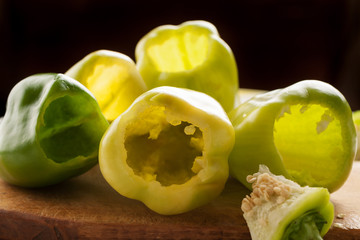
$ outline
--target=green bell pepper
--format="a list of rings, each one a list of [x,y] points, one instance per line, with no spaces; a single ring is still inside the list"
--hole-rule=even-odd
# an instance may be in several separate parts
[[[220,104],[213,98],[203,93],[191,90],[167,86],[163,86],[152,89],[138,97],[126,111],[113,121],[101,140],[99,155],[99,163],[101,172],[108,183],[123,196],[141,201],[155,212],[166,215],[184,213],[209,202],[221,193],[228,178],[228,158],[234,143],[234,131],[230,121]]]
[[[282,175],[303,185],[326,187],[331,193],[341,187],[349,175],[352,165],[356,148],[356,134],[350,107],[346,100],[340,92],[327,83],[315,80],[303,80],[284,89],[280,89],[257,95],[240,105],[228,114],[235,130],[235,145],[229,159],[230,174],[235,177],[250,189],[250,185],[246,181],[246,176],[256,171],[259,164],[267,165],[273,173]]]
[[[69,178],[83,173],[92,167],[97,163],[98,149],[101,138],[109,124],[102,114],[96,100],[86,88],[78,82],[62,74],[37,74],[24,79],[14,86],[8,97],[6,112],[0,124],[0,177],[11,184],[27,187],[40,187],[58,183]]]
[[[130,106],[131,104],[136,98],[147,90],[146,86],[132,59],[122,53],[106,50],[98,50],[87,55],[68,70],[65,74],[77,80],[90,90],[97,100],[103,113],[107,120],[111,122]]]
[[[244,213],[244,217],[249,228],[252,240],[296,240],[309,239],[320,240],[327,232],[331,226],[334,218],[334,207],[330,201],[330,194],[326,188],[314,187],[302,187],[296,183],[281,176],[277,176],[271,173],[265,165],[260,165],[259,172],[247,177],[248,182],[252,184],[253,193],[243,199],[241,207]]]
[[[226,111],[230,111],[234,106],[236,94],[239,87],[238,81],[237,66],[232,52],[229,46],[220,37],[217,30],[213,24],[205,21],[188,21],[177,26],[171,25],[165,25],[157,27],[144,36],[138,43],[135,50],[136,64],[140,73],[147,85],[149,89],[156,87],[165,85],[192,89],[206,93],[218,100]]]

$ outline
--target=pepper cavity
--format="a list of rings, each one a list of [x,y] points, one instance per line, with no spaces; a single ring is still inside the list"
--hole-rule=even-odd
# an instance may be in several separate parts
[[[203,140],[202,131],[194,125],[184,121],[167,117],[166,111],[164,106],[151,106],[140,113],[138,118],[129,125],[126,130],[125,145],[127,152],[127,163],[133,170],[135,174],[140,176],[149,181],[158,181],[161,185],[166,186],[174,184],[181,184],[187,181],[199,172],[204,164],[202,161]]]
[[[292,178],[302,185],[321,186],[322,182],[332,177],[332,173],[326,174],[331,164],[323,164],[322,159],[318,156],[327,157],[328,161],[334,161],[342,157],[339,155],[345,152],[341,135],[341,129],[340,120],[336,118],[331,110],[319,104],[296,104],[292,105],[286,104],[282,109],[278,117],[274,122],[274,142],[276,147],[280,154],[285,167]],[[302,161],[302,165],[297,163],[303,159],[307,159],[307,161]]]

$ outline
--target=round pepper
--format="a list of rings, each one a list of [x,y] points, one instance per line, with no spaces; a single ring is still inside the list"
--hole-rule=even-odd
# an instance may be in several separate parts
[[[144,36],[138,43],[135,50],[136,64],[139,71],[149,89],[156,87],[165,85],[192,89],[206,93],[218,100],[226,111],[230,111],[234,106],[237,91],[239,87],[236,62],[230,47],[221,39],[214,25],[205,21],[188,21],[177,26],[171,25],[165,25],[157,27]]]
[[[133,101],[140,95],[147,90],[145,83],[139,73],[132,59],[122,53],[106,50],[98,50],[87,55],[68,70],[65,74],[77,80],[90,90],[97,100],[103,113],[107,120],[111,122],[130,106]]]
[[[207,203],[220,194],[228,178],[228,156],[234,144],[234,130],[225,112],[219,103],[211,97],[203,93],[191,90],[167,86],[163,86],[150,90],[137,98],[131,106],[112,123],[102,138],[99,153],[99,163],[101,172],[108,183],[123,196],[141,201],[155,212],[166,215],[183,213]]]
[[[244,217],[249,228],[252,240],[282,240],[305,239],[321,239],[331,227],[334,217],[334,207],[330,200],[330,194],[326,188],[314,187],[302,187],[296,183],[281,176],[272,174],[265,165],[260,165],[259,172],[252,175],[247,176],[248,182],[252,184],[253,193],[243,199],[241,207],[244,213]]]
[[[16,84],[9,94],[6,111],[3,119],[0,124],[0,177],[11,184],[27,187],[39,187],[54,184],[83,173],[92,167],[97,163],[98,149],[101,138],[109,124],[102,114],[96,100],[88,90],[78,82],[62,74],[39,74],[28,77]]]
[[[250,189],[250,185],[246,181],[246,176],[256,171],[260,163],[266,165],[273,173],[284,176],[295,181],[301,185],[327,187],[331,193],[341,187],[349,175],[352,165],[356,148],[356,134],[350,107],[346,100],[340,92],[327,83],[315,80],[304,80],[285,88],[257,95],[240,105],[228,114],[233,124],[236,136],[235,145],[229,159],[230,174],[235,177]]]

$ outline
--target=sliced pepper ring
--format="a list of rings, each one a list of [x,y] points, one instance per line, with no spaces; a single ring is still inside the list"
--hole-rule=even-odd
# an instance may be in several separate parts
[[[233,128],[226,114],[218,102],[206,94],[190,90],[164,86],[152,89],[142,95],[121,115],[114,121],[104,135],[100,145],[99,160],[100,168],[104,177],[113,188],[124,196],[142,201],[146,205],[155,212],[165,215],[183,213],[207,203],[220,194],[228,177],[228,156],[233,146],[234,140]]]
[[[244,213],[244,217],[249,228],[251,236],[253,240],[273,240],[304,239],[319,239],[327,233],[331,226],[334,218],[334,207],[330,200],[330,194],[326,188],[304,186],[306,187],[302,187],[296,183],[281,176],[272,174],[265,165],[260,165],[259,172],[247,177],[248,182],[252,184],[253,192],[248,196],[243,199],[241,207]]]
[[[234,148],[229,158],[230,174],[235,177],[250,189],[250,185],[246,181],[246,176],[256,171],[259,164],[266,164],[274,174],[282,175],[303,185],[326,187],[331,193],[341,187],[349,175],[352,165],[356,148],[356,134],[351,110],[346,100],[340,92],[327,83],[315,80],[304,80],[288,87],[255,96],[232,111],[229,115],[235,129],[236,138]]]

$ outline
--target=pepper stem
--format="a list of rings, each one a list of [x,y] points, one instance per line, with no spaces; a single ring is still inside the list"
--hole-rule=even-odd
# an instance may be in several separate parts
[[[291,222],[287,227],[281,240],[322,240],[321,233],[320,235],[321,230],[327,222],[319,213],[311,211],[305,213],[296,219]]]

